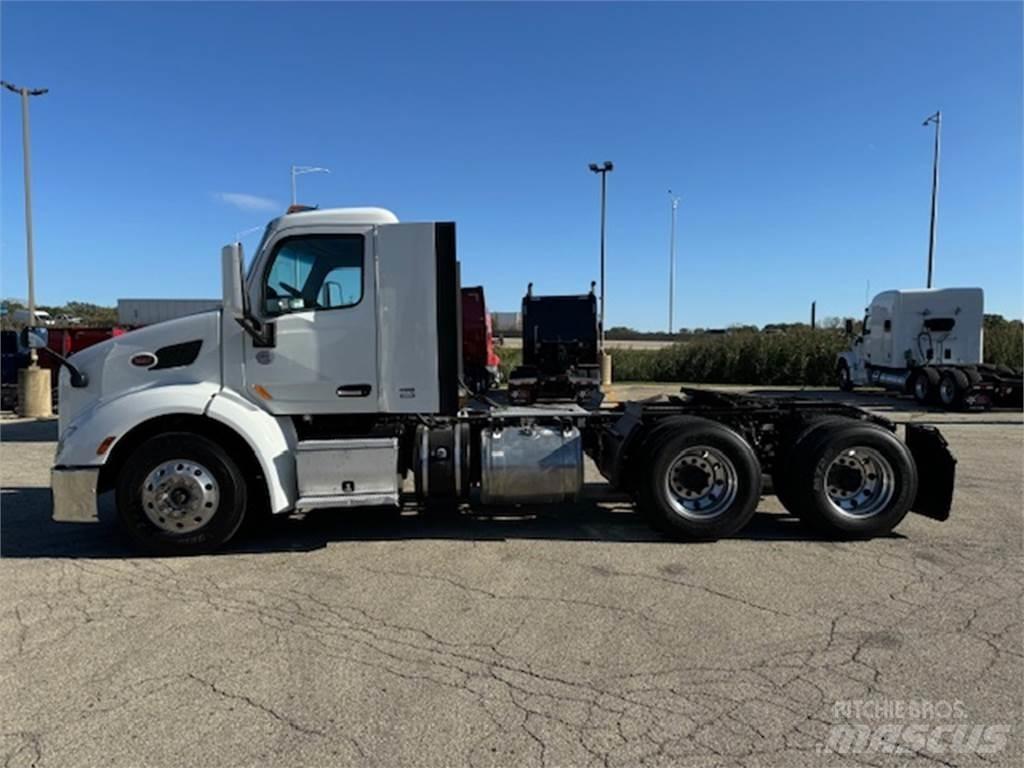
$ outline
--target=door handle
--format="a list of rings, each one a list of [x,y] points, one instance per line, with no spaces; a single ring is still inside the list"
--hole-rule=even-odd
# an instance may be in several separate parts
[[[338,397],[367,397],[373,389],[370,384],[353,384],[351,385],[342,385],[337,388],[336,393]]]

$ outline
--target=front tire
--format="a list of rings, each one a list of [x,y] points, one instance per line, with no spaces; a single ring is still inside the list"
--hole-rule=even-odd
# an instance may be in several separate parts
[[[711,540],[731,535],[742,529],[754,515],[760,497],[761,483],[760,464],[752,447],[736,432],[718,423],[699,418],[673,419],[673,428],[656,439],[646,452],[645,468],[639,483],[639,509],[655,527],[677,539]]]
[[[918,482],[916,467],[907,447],[889,432],[875,425],[852,421],[843,423],[825,423],[807,433],[796,446],[789,466],[786,484],[793,511],[806,523],[832,536],[864,538],[886,534],[898,525],[907,514],[916,495]]]
[[[837,374],[838,386],[841,391],[846,392],[852,391],[854,387],[851,374],[848,363],[842,359],[837,366]]]
[[[119,474],[116,495],[119,518],[130,537],[145,550],[162,555],[193,555],[213,551],[228,541],[242,525],[247,502],[247,484],[238,465],[220,445],[200,435],[180,432],[161,434],[149,439],[136,449]]]

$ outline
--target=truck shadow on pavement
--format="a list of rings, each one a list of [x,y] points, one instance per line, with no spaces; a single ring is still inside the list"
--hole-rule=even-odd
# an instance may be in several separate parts
[[[576,505],[478,510],[466,507],[442,512],[422,510],[408,503],[401,509],[319,510],[303,515],[274,518],[246,528],[214,557],[320,550],[335,542],[425,540],[501,541],[510,540],[549,540],[713,546],[713,542],[678,543],[651,528],[627,503],[595,492],[604,486],[594,484]],[[141,556],[117,526],[111,493],[100,498],[100,520],[96,523],[58,523],[51,520],[50,489],[37,487],[3,488],[2,493],[2,529],[0,533],[0,555],[4,558],[72,558],[127,559]],[[788,515],[760,511],[745,529],[732,538],[756,542],[799,541],[831,543]]]

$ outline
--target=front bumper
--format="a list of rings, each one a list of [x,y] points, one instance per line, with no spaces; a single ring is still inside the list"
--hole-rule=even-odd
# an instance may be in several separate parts
[[[53,505],[52,519],[59,522],[97,522],[97,486],[100,471],[98,467],[62,467],[58,466],[51,469],[51,485]]]

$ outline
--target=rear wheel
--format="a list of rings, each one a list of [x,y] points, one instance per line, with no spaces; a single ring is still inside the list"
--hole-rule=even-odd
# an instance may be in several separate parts
[[[849,423],[846,418],[834,416],[825,416],[812,420],[796,433],[796,437],[785,442],[779,449],[778,454],[775,458],[771,475],[773,491],[781,505],[788,511],[795,514],[795,502],[791,489],[790,477],[792,473],[792,467],[795,450],[809,433],[822,427],[827,424]]]
[[[962,410],[965,405],[965,398],[972,384],[970,378],[967,373],[958,369],[948,369],[941,376],[938,388],[938,394],[939,400],[944,407],[951,410]]]
[[[676,428],[662,435],[646,452],[647,461],[639,485],[640,509],[655,526],[674,537],[685,539],[715,539],[735,533],[745,526],[753,515],[760,497],[761,475],[759,462],[751,446],[738,434],[720,424],[702,418],[672,420]]]
[[[852,537],[869,537],[886,534],[899,524],[908,512],[917,492],[917,475],[915,465],[907,447],[888,431],[874,425],[860,422],[825,423],[807,433],[795,447],[786,480],[792,506],[791,510],[807,523],[832,535]]]
[[[237,464],[220,445],[204,437],[190,433],[167,433],[150,438],[136,450],[120,472],[116,493],[119,518],[130,536],[143,547],[158,554],[185,555],[209,552],[224,544],[237,532],[243,521],[247,500],[246,482]]]
[[[939,373],[930,367],[926,366],[918,369],[913,376],[912,391],[917,402],[924,405],[930,404],[934,402],[939,382]]]

